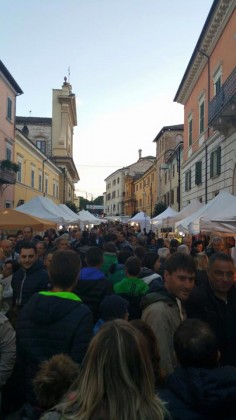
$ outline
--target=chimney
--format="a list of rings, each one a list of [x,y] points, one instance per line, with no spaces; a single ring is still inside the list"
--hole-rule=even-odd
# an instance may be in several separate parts
[[[139,155],[139,159],[141,159],[142,155],[142,149],[139,149],[138,151]]]

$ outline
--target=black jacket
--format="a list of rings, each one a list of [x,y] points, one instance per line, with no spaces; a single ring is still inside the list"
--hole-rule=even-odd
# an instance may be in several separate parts
[[[64,294],[59,296],[52,292],[42,292],[34,295],[22,309],[19,314],[16,326],[17,356],[18,361],[23,370],[23,379],[29,387],[30,382],[37,372],[38,366],[41,362],[57,354],[61,353],[69,355],[75,362],[81,363],[85,355],[89,343],[92,336],[92,314],[89,308],[80,301],[76,295],[69,293],[64,298]]]
[[[172,416],[173,420],[211,420],[236,419],[236,407],[235,403],[236,397],[236,368],[227,366],[212,369],[192,368],[178,368],[168,379],[167,388],[159,391],[159,395],[167,404],[167,408]]]
[[[236,366],[236,290],[236,286],[233,286],[229,292],[228,291],[227,303],[216,297],[208,281],[193,290],[186,304],[186,310],[188,318],[195,318],[200,319],[210,324],[216,335],[218,340],[219,348],[221,352],[221,358],[220,363],[223,365],[231,365]]]
[[[29,270],[24,270],[22,267],[13,274],[12,282],[13,294],[13,308],[17,303],[17,306],[22,306],[26,304],[33,294],[43,290],[48,290],[50,286],[50,282],[49,277],[47,272],[44,268],[42,261],[37,260],[33,266]]]
[[[89,267],[85,267],[80,270],[79,278],[78,278],[76,287],[74,291],[91,310],[92,310],[94,319],[94,324],[97,322],[100,316],[99,311],[99,306],[104,297],[113,293],[113,286],[112,282],[107,279],[102,271],[96,268]]]

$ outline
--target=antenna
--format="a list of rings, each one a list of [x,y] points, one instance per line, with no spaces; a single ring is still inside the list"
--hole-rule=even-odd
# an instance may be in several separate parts
[[[70,83],[70,65],[68,68],[68,83]]]

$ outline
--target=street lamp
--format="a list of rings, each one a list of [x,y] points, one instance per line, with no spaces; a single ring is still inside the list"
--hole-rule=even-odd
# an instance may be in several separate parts
[[[152,204],[153,206],[152,199],[152,183],[150,184],[145,184],[143,190],[144,196],[145,194],[145,188],[148,187],[149,187],[150,195],[150,218],[152,218]]]
[[[178,210],[179,212],[181,208],[180,197],[181,177],[181,150],[183,142],[181,141],[175,149],[169,149],[165,151],[164,156],[165,163],[169,162],[172,158],[174,154],[175,155],[177,163],[178,182],[177,195],[178,206]],[[162,168],[165,169],[167,168]]]

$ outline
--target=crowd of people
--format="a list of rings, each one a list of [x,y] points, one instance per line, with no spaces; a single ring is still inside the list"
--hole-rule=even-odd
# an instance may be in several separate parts
[[[157,238],[154,232],[136,231],[130,226],[112,223],[90,231],[49,229],[42,235],[36,235],[30,225],[0,241],[0,371],[1,419],[8,420],[28,419],[57,420],[73,419],[86,420],[179,420],[236,419],[236,299],[235,266],[231,251],[235,244],[233,238],[211,237],[192,237],[188,235],[181,239]]]

